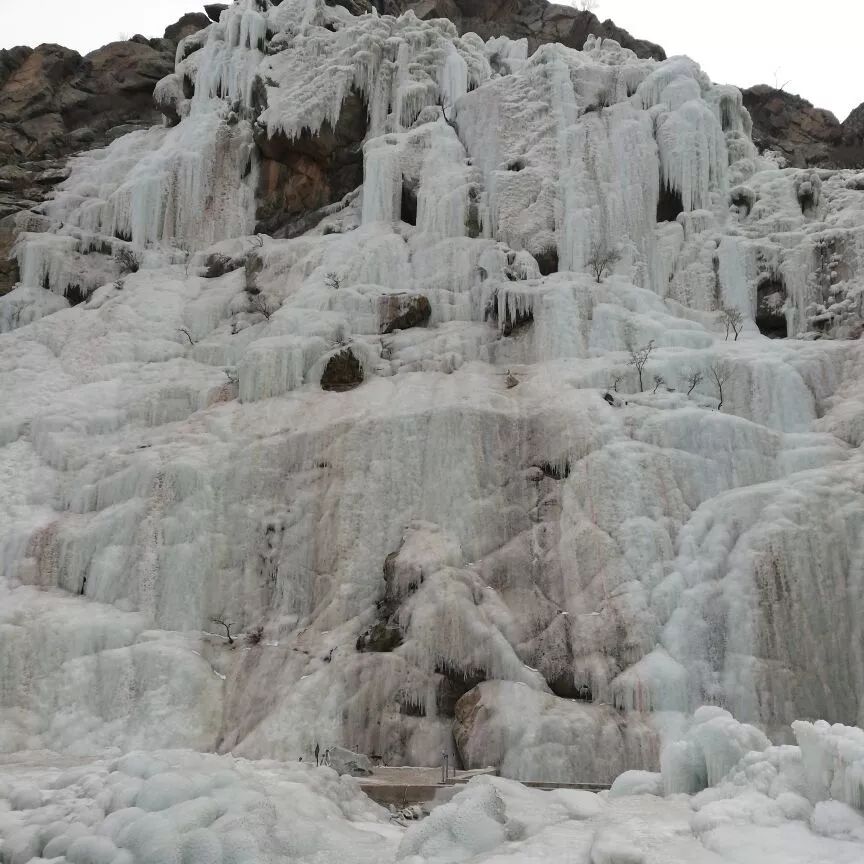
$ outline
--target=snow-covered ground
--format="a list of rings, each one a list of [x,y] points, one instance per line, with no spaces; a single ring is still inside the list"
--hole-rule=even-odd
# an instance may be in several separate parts
[[[860,805],[864,787],[864,732],[846,727],[797,723],[799,746],[771,747],[758,730],[740,725],[719,709],[701,708],[686,736],[674,745],[670,773],[628,772],[620,777],[610,792],[600,794],[564,789],[545,793],[499,777],[476,777],[450,801],[410,828],[362,795],[355,780],[303,763],[258,762],[180,750],[137,752],[92,761],[37,753],[6,766],[0,785],[0,859],[9,864],[48,860],[73,864],[138,864],[293,861],[299,864],[383,862],[570,862],[574,864],[828,864],[859,864],[864,848],[864,816],[849,803]],[[702,789],[707,776],[714,785],[691,796],[675,790],[678,782]]]
[[[368,16],[298,0],[267,8],[242,0],[178,48],[178,70],[156,89],[181,123],[132,134],[74,161],[72,174],[43,212],[22,216],[21,285],[0,301],[0,752],[55,750],[83,761],[106,750],[185,748],[294,762],[316,745],[342,744],[397,764],[432,764],[454,747],[467,767],[496,763],[509,778],[609,782],[628,769],[656,771],[704,703],[725,707],[781,744],[798,717],[864,725],[864,343],[861,338],[864,175],[787,170],[755,152],[739,92],[712,84],[691,59],[641,60],[609,40],[590,39],[583,52],[547,44],[528,59],[525,43],[458,35],[450,22]],[[859,825],[836,801],[859,807],[861,797],[797,790],[794,805],[765,790],[751,808],[751,779],[688,799],[543,798],[502,781],[476,781],[466,793],[492,821],[482,859],[573,846],[573,861],[641,861],[614,845],[615,824],[648,861],[748,861],[787,830],[782,861],[842,861]],[[328,208],[319,225],[293,240],[254,235],[259,136],[291,138],[334,124],[349,90],[368,105],[363,188]],[[261,778],[305,788],[311,814],[334,805],[337,785],[305,771],[202,756],[152,756],[204,777],[183,789],[212,789],[215,776],[270,801],[249,832],[269,838],[266,820],[295,805]],[[373,813],[348,809],[338,842],[395,854],[397,836]],[[104,761],[57,795],[70,809],[111,789]],[[348,350],[364,381],[356,389],[331,393],[319,385],[332,359]],[[392,309],[427,299],[429,320],[388,334]],[[589,260],[605,248],[621,253],[611,273],[596,281]],[[782,773],[781,749],[759,760],[753,772]],[[400,848],[433,858],[420,827]],[[742,313],[741,336],[726,335],[722,307]],[[652,346],[641,384],[630,354]],[[26,809],[2,817],[21,827],[41,817]],[[739,754],[705,771],[716,784]],[[529,815],[555,799],[560,818]],[[807,844],[838,844],[807,859]],[[106,818],[84,804],[91,827]],[[213,617],[233,623],[231,642]],[[131,254],[141,268],[120,272]]]

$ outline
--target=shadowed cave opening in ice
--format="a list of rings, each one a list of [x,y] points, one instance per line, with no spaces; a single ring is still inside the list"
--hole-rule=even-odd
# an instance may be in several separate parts
[[[676,190],[661,180],[656,215],[656,222],[671,222],[676,220],[678,216],[684,211],[683,202],[680,192]]]
[[[546,248],[534,256],[538,266],[541,275],[545,276],[553,274],[558,272],[558,268],[559,262],[558,253],[556,248]]]
[[[504,301],[504,319],[500,330],[504,336],[509,336],[533,324],[534,318],[533,311],[530,307],[522,309],[518,308],[511,309],[509,304]],[[484,320],[489,321],[497,325],[501,323],[501,306],[497,290],[488,302],[484,314]]]
[[[761,334],[773,339],[788,338],[788,325],[784,309],[786,298],[786,288],[782,281],[773,277],[769,277],[761,282],[757,288],[757,308],[755,322]]]
[[[416,227],[417,221],[417,198],[416,189],[413,189],[403,181],[401,196],[400,213],[401,221]]]

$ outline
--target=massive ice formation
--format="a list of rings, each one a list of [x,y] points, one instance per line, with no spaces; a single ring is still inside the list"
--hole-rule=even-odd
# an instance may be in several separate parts
[[[471,765],[498,761],[511,776],[606,781],[625,768],[657,769],[661,740],[706,701],[780,738],[797,716],[864,723],[864,389],[861,332],[864,179],[850,172],[786,170],[756,153],[738,90],[713,85],[691,59],[643,60],[609,40],[590,39],[582,52],[548,44],[528,58],[525,43],[458,35],[449,21],[351,14],[316,1],[240,2],[178,47],[176,72],[156,88],[167,123],[77,158],[54,200],[21,218],[21,285],[0,301],[0,750],[188,747],[294,760],[321,741],[404,762],[433,764],[452,746]],[[586,265],[606,249],[620,252],[613,274],[597,282]],[[719,309],[736,306],[745,320],[740,338],[725,338]],[[641,390],[630,352],[652,344]]]

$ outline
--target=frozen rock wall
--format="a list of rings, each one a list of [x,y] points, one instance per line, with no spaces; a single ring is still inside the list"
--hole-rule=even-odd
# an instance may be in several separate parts
[[[53,200],[31,213],[17,247],[22,283],[0,302],[0,377],[6,410],[0,424],[0,749],[182,746],[293,760],[320,744],[339,744],[395,763],[436,764],[443,748],[469,764],[498,763],[512,776],[604,781],[626,768],[658,768],[661,740],[706,701],[780,738],[797,716],[864,722],[864,658],[860,636],[864,550],[864,400],[861,326],[864,183],[856,173],[784,170],[756,153],[739,91],[713,85],[691,59],[643,60],[610,40],[589,39],[583,51],[548,44],[528,58],[526,43],[459,35],[447,20],[363,15],[299,0],[274,6],[243,0],[178,45],[176,71],[156,88],[167,126],[134,133],[75,160]],[[348,103],[366,111],[362,186],[316,207],[309,229],[290,240],[254,233],[260,205],[262,160],[291,152],[315,164]],[[722,324],[723,307],[741,313],[740,336]],[[609,250],[616,253],[596,277],[590,265]],[[650,348],[643,370],[630,364],[633,353]]]

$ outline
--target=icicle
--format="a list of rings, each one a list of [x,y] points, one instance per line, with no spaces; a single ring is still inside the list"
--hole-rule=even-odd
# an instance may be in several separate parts
[[[445,112],[451,119],[458,99],[468,92],[468,68],[466,62],[451,43],[448,50],[441,76],[439,88]]]
[[[396,217],[400,201],[402,180],[398,149],[385,138],[369,142],[364,151],[364,177],[362,211],[362,221],[364,225],[375,222],[392,222]]]

